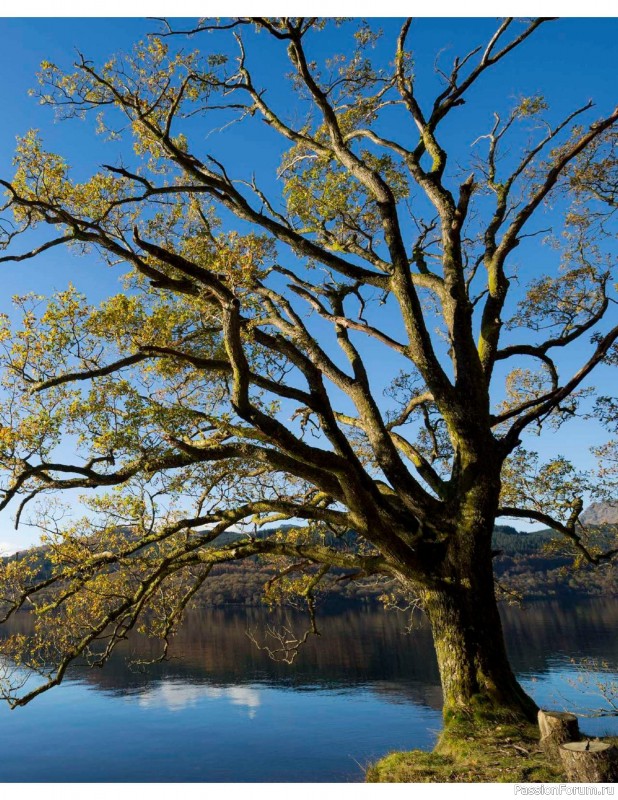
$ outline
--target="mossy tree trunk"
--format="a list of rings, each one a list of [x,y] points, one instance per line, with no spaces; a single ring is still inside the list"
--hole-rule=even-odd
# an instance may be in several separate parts
[[[431,625],[444,697],[444,716],[446,722],[458,713],[505,712],[513,716],[535,722],[538,708],[517,682],[507,656],[502,626],[496,599],[492,562],[492,537],[499,493],[499,470],[490,470],[482,477],[473,481],[456,515],[454,532],[449,538],[445,555],[435,573],[435,579],[424,587],[421,593],[425,610]]]
[[[431,625],[444,697],[444,716],[446,721],[459,712],[494,711],[507,710],[533,721],[538,710],[536,704],[523,690],[514,676],[507,657],[501,622],[491,581],[479,579],[479,574],[464,578],[458,583],[428,590],[423,593],[424,605]]]

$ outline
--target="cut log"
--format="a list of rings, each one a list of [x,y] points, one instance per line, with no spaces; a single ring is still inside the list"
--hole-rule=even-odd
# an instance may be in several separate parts
[[[549,755],[556,758],[558,757],[560,745],[566,742],[576,742],[580,740],[580,735],[577,717],[571,713],[539,710],[538,715],[538,722],[541,736],[540,743],[544,751]]]
[[[598,741],[565,742],[559,749],[560,755],[567,778],[570,782],[585,783],[610,783],[618,781],[618,749],[609,743]]]

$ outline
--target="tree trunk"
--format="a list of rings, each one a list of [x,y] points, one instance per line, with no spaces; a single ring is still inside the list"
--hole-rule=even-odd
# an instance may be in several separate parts
[[[422,592],[422,598],[431,626],[440,673],[444,699],[444,715],[446,723],[457,712],[507,711],[515,717],[535,721],[538,708],[517,682],[509,664],[495,594],[489,541],[485,554],[473,545],[476,554],[459,552],[450,561],[450,575]]]

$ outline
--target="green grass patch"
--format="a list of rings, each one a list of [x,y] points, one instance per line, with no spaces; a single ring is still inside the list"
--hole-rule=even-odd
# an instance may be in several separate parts
[[[450,719],[433,752],[417,751],[391,753],[370,767],[366,774],[366,782],[423,782],[427,783],[480,782],[511,782],[515,783],[560,782],[566,780],[560,764],[550,762],[540,747],[538,728],[532,724],[510,721],[506,718],[480,721],[477,715],[471,717],[460,716]]]

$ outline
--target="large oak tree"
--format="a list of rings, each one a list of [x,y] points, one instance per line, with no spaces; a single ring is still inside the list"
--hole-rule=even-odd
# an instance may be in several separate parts
[[[506,657],[492,571],[492,532],[498,516],[529,518],[553,527],[577,558],[601,564],[617,551],[598,546],[579,518],[590,480],[562,457],[543,464],[521,445],[531,425],[544,433],[582,412],[611,420],[616,402],[609,396],[592,403],[589,375],[597,366],[615,361],[618,326],[611,327],[611,236],[616,199],[615,110],[600,116],[587,103],[555,123],[543,97],[526,97],[492,120],[476,143],[460,130],[456,164],[445,149],[469,94],[498,63],[516,58],[530,36],[551,35],[545,19],[501,22],[490,39],[440,72],[443,86],[430,103],[418,99],[408,20],[402,24],[388,63],[371,60],[379,34],[367,24],[302,18],[202,20],[191,33],[194,52],[171,26],[102,66],[81,57],[70,71],[43,62],[38,95],[63,118],[96,116],[100,133],[131,144],[121,162],[102,166],[83,183],[72,179],[70,167],[31,131],[18,142],[15,176],[5,181],[4,262],[19,262],[56,247],[128,269],[124,290],[95,308],[71,287],[48,300],[32,296],[17,299],[23,317],[3,331],[4,382],[0,456],[4,478],[1,507],[37,508],[33,520],[43,531],[52,572],[41,579],[35,556],[9,561],[1,570],[4,618],[30,603],[36,608],[34,637],[8,637],[1,646],[9,663],[44,674],[40,686],[21,695],[7,683],[5,694],[15,706],[60,682],[72,661],[102,662],[135,625],[167,640],[214,565],[257,556],[273,560],[281,574],[272,586],[306,600],[313,619],[315,593],[332,570],[352,580],[369,575],[394,581],[403,595],[423,608],[432,626],[447,713],[481,703],[531,717],[536,708],[517,683]],[[255,177],[233,155],[223,162],[209,153],[233,123],[282,153],[276,175]],[[290,88],[269,92],[252,71],[257,50],[288,55]],[[69,489],[89,489],[86,517],[66,522],[55,499]],[[535,259],[514,282],[513,252],[525,240],[525,259]],[[604,448],[604,480],[613,481],[611,441]],[[341,45],[324,60],[320,36]],[[300,642],[285,640],[280,648],[285,657]]]

